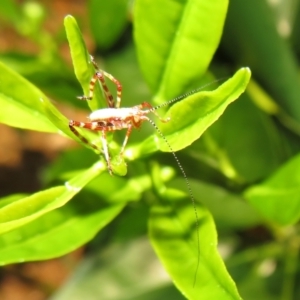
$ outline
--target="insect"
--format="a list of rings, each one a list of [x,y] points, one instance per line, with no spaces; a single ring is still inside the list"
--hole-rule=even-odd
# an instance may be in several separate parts
[[[145,120],[146,121],[150,122],[165,142],[170,150],[186,182],[187,187],[194,209],[196,220],[197,239],[198,249],[198,263],[193,284],[195,284],[200,258],[199,220],[194,198],[189,181],[183,168],[177,156],[168,141],[160,130],[152,120],[147,115],[152,113],[158,117],[160,121],[165,122],[170,121],[170,118],[164,119],[159,116],[156,112],[157,109],[171,104],[172,103],[179,101],[196,92],[201,89],[195,90],[154,107],[149,102],[144,102],[138,105],[128,108],[120,108],[122,92],[122,86],[120,82],[110,74],[104,71],[99,69],[93,57],[91,55],[91,61],[94,66],[96,71],[90,82],[88,96],[79,96],[78,99],[83,100],[89,100],[93,99],[95,85],[98,80],[103,88],[108,107],[94,111],[89,116],[89,122],[83,122],[72,120],[69,121],[69,128],[82,142],[88,145],[99,153],[103,153],[107,164],[108,170],[111,175],[113,174],[106,136],[106,132],[113,132],[117,130],[127,129],[126,134],[120,151],[120,155],[122,158],[128,140],[133,128],[139,128]],[[79,133],[76,127],[88,129],[94,131],[101,131],[102,150],[95,144],[87,140],[83,135]],[[115,101],[105,82],[105,77],[112,81],[115,85],[117,90]]]
[[[112,176],[112,167],[108,149],[108,145],[106,137],[106,132],[112,132],[118,130],[127,129],[124,141],[120,151],[120,155],[122,158],[129,137],[133,128],[139,128],[144,121],[148,121],[152,123],[150,119],[146,116],[151,112],[155,114],[162,122],[168,122],[170,119],[162,119],[155,111],[158,107],[153,107],[147,102],[143,102],[142,104],[128,108],[120,108],[121,100],[122,86],[119,81],[110,74],[104,71],[99,69],[93,58],[91,60],[96,70],[96,71],[90,82],[89,90],[90,89],[89,96],[79,96],[78,99],[83,100],[90,100],[93,98],[94,88],[98,79],[101,84],[107,101],[108,108],[100,109],[91,113],[89,117],[90,122],[82,122],[71,120],[69,122],[69,128],[81,141],[93,148],[99,152],[103,151],[109,172]],[[75,129],[79,127],[101,132],[102,150],[101,150],[94,144],[90,142]],[[106,84],[104,77],[106,77],[112,81],[116,86],[117,90],[116,103],[114,101],[113,97]]]

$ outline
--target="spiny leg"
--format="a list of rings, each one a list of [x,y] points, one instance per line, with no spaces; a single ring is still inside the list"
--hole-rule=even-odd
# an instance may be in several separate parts
[[[111,107],[114,107],[119,108],[121,103],[122,91],[122,86],[120,82],[114,77],[110,74],[104,71],[102,71],[104,75],[105,76],[109,79],[115,84],[116,88],[116,104]],[[102,85],[105,92],[107,88],[107,91],[110,95],[111,97],[111,94],[108,89],[106,85],[105,80],[102,84]]]
[[[110,162],[110,159],[108,151],[108,147],[105,132],[105,127],[101,124],[98,122],[81,122],[77,121],[71,120],[69,122],[69,127],[70,129],[81,141],[97,151],[99,154],[104,153],[105,159],[106,160],[109,172],[112,176],[112,170]],[[103,151],[93,143],[89,141],[77,131],[75,127],[86,128],[86,129],[95,130],[101,130],[102,134],[102,141]]]
[[[103,77],[103,80],[100,79],[104,90],[109,100],[110,99],[111,99],[112,103],[112,106],[109,105],[109,107],[114,107],[119,108],[121,103],[122,90],[122,86],[120,82],[114,77],[110,74],[104,71],[105,70],[100,70],[93,56],[90,56],[92,62],[95,68],[95,70],[99,72],[100,71],[109,79],[115,84],[117,90],[116,101],[117,102],[116,105],[114,105],[113,100],[113,98],[108,88],[104,79]],[[110,94],[110,97],[109,96]]]
[[[102,151],[94,144],[89,141],[82,135],[77,131],[75,127],[87,128],[89,127],[86,127],[86,124],[90,124],[92,123],[77,122],[79,121],[70,120],[69,123],[69,127],[70,129],[81,141],[97,151],[97,152],[102,153]]]
[[[93,76],[90,82],[89,89],[89,95],[87,96],[81,96],[77,97],[78,99],[83,100],[91,100],[93,97],[94,93],[94,89],[97,79],[100,83],[104,91],[108,106],[108,107],[114,107],[118,108],[120,107],[122,92],[122,86],[119,81],[110,74],[104,71],[99,69],[93,57],[91,55],[91,61],[93,64],[96,70],[96,72]],[[117,91],[116,98],[116,104],[114,103],[114,99],[106,84],[104,76],[111,80],[116,86]]]

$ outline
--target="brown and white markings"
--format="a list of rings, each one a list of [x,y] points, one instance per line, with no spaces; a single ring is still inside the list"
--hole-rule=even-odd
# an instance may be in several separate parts
[[[108,107],[94,111],[89,116],[89,122],[81,122],[73,120],[69,120],[69,129],[84,143],[95,149],[99,153],[103,152],[110,173],[112,176],[112,170],[107,141],[106,136],[106,132],[112,132],[118,130],[127,129],[127,130],[120,153],[121,158],[123,156],[124,150],[131,132],[133,128],[139,128],[144,121],[149,121],[153,126],[153,122],[146,116],[151,112],[155,114],[162,122],[167,122],[170,120],[160,118],[155,112],[155,110],[168,104],[164,104],[158,107],[153,107],[148,102],[144,102],[136,106],[129,108],[120,108],[122,91],[122,84],[110,74],[104,71],[99,69],[92,56],[91,59],[96,71],[90,82],[89,91],[89,96],[79,96],[78,99],[83,100],[90,100],[93,98],[95,83],[99,80],[104,92]],[[96,145],[90,142],[76,130],[76,127],[84,128],[95,131],[101,131],[101,138],[103,150],[99,149]],[[116,85],[117,91],[116,104],[105,82],[105,76]]]
[[[89,91],[89,95],[77,97],[81,100],[90,100],[93,98],[95,85],[98,79],[103,89],[108,107],[94,111],[89,116],[89,122],[83,122],[72,120],[69,121],[69,129],[84,143],[95,149],[98,153],[103,153],[106,161],[109,172],[112,176],[112,168],[108,149],[108,145],[106,137],[106,132],[112,132],[118,130],[127,129],[126,133],[120,152],[120,156],[123,156],[124,150],[131,132],[133,128],[139,128],[144,121],[150,122],[165,142],[170,150],[186,182],[187,187],[194,209],[196,219],[196,223],[198,250],[198,262],[194,282],[195,283],[199,262],[200,253],[199,228],[199,224],[197,211],[195,203],[195,199],[185,172],[181,164],[171,146],[160,130],[152,120],[148,118],[147,114],[151,113],[155,114],[162,122],[169,122],[169,118],[165,119],[161,118],[155,111],[160,108],[179,101],[196,92],[201,89],[198,89],[173,99],[158,106],[154,107],[148,102],[144,102],[138,105],[128,108],[121,108],[122,84],[110,74],[104,71],[99,69],[92,56],[91,59],[96,71],[90,82]],[[85,128],[94,131],[100,131],[103,151],[94,144],[89,141],[77,131],[76,127]],[[116,85],[117,93],[115,102],[105,82],[105,76]]]

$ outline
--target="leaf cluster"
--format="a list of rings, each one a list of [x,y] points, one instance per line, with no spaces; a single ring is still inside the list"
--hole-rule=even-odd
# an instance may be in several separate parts
[[[89,112],[105,107],[106,101],[100,85],[96,85],[94,98],[86,104],[74,99],[79,93],[88,94],[90,80],[95,71],[77,21],[70,15],[65,17],[64,24],[75,74],[64,63],[59,52],[58,42],[40,27],[43,12],[32,15],[22,12],[8,0],[2,3],[8,23],[13,22],[22,35],[39,42],[41,50],[39,57],[20,57],[13,55],[2,55],[0,65],[0,122],[16,128],[59,134],[82,144],[81,150],[67,150],[46,171],[45,189],[31,195],[15,194],[2,198],[0,204],[0,264],[47,259],[63,255],[89,242],[91,252],[86,259],[93,262],[88,269],[82,267],[66,287],[54,299],[88,297],[90,283],[103,299],[153,299],[159,298],[180,299],[227,299],[255,298],[268,299],[296,299],[299,291],[295,283],[299,268],[297,258],[300,245],[297,221],[300,215],[299,178],[299,127],[298,82],[296,57],[298,46],[297,29],[298,15],[284,17],[291,21],[289,41],[277,29],[282,14],[264,1],[215,0],[159,1],[135,0],[133,8],[128,0],[88,1],[90,27],[99,53],[93,53],[100,67],[117,78],[123,85],[122,106],[129,107],[148,101],[154,105],[160,105],[181,95],[187,95],[168,107],[156,111],[162,118],[171,118],[169,123],[162,123],[153,115],[158,131],[145,124],[141,130],[131,135],[122,161],[118,155],[124,134],[115,133],[108,138],[114,176],[107,174],[105,159],[77,139],[69,129],[68,120],[48,98],[48,94],[78,107],[89,106]],[[171,287],[168,278],[150,275],[157,261],[144,237],[146,231],[157,255],[180,293]],[[266,232],[271,237],[258,244],[245,239],[255,230]],[[185,169],[196,203],[197,219],[180,165]],[[81,134],[101,147],[100,134],[80,129]],[[115,297],[105,288],[112,283],[117,287]],[[123,46],[124,40],[133,24],[133,33]],[[179,158],[180,166],[172,159],[173,150]],[[27,19],[27,31],[20,30]],[[107,250],[98,256],[99,248]],[[104,279],[100,286],[97,275]],[[51,85],[55,76],[57,84]]]

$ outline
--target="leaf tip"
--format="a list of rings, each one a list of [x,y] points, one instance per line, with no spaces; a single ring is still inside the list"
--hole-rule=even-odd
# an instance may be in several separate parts
[[[69,14],[65,16],[64,21],[64,25],[66,26],[72,22],[76,22],[75,18],[71,15]]]
[[[239,70],[242,71],[246,76],[247,74],[247,76],[250,80],[251,74],[252,73],[250,68],[248,67],[243,67]]]
[[[244,67],[241,69],[245,71],[245,72],[249,73],[250,76],[251,74],[251,69],[248,67]]]

